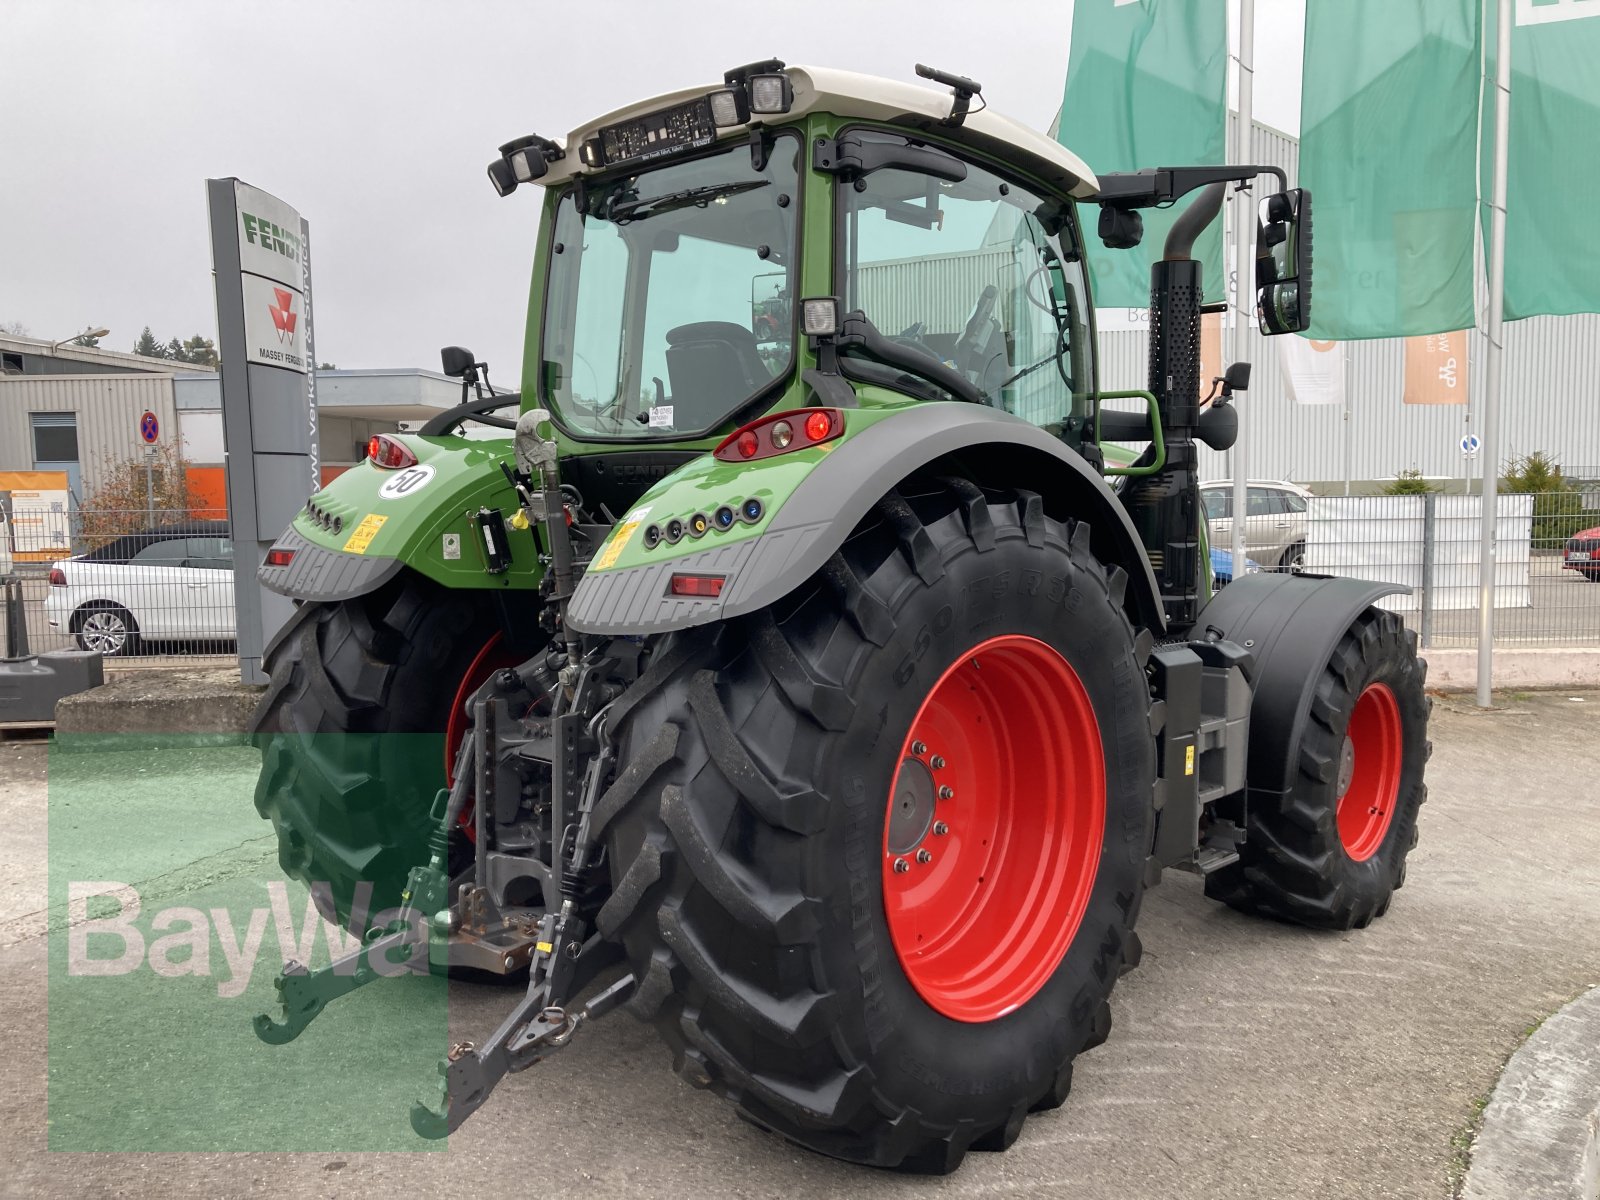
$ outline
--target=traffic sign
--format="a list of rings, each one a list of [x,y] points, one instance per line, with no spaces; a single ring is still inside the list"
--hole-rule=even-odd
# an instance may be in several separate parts
[[[1467,457],[1472,458],[1477,456],[1482,446],[1480,437],[1475,434],[1465,434],[1460,440],[1459,445],[1462,453]]]
[[[145,410],[140,417],[139,426],[139,432],[144,444],[153,445],[159,441],[160,430],[158,418],[152,411]]]

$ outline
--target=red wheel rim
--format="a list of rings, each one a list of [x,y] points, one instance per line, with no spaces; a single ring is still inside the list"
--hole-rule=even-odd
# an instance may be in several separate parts
[[[1397,806],[1403,757],[1401,720],[1398,703],[1391,689],[1383,683],[1372,683],[1360,694],[1349,722],[1343,748],[1338,779],[1337,823],[1340,839],[1349,858],[1364,862],[1376,853],[1385,839]]]
[[[444,762],[446,787],[454,784],[453,770],[457,753],[469,727],[466,706],[468,698],[498,670],[515,666],[518,660],[504,645],[501,633],[497,631],[480,649],[469,665],[452,699],[447,723],[444,751]],[[463,809],[457,821],[471,839],[475,836],[472,806],[469,802]]]
[[[890,792],[883,844],[883,887],[889,931],[901,966],[921,997],[935,1010],[957,1021],[992,1021],[1023,1006],[1053,974],[1079,930],[1095,879],[1105,830],[1105,768],[1098,724],[1083,683],[1055,649],[1032,637],[1009,635],[986,640],[961,655],[933,685],[912,722]]]

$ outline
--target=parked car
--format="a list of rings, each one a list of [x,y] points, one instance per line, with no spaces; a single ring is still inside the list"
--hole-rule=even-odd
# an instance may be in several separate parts
[[[1300,571],[1304,565],[1308,501],[1314,493],[1295,484],[1283,481],[1252,480],[1248,483],[1245,547],[1247,555],[1269,569]],[[1231,545],[1233,514],[1232,481],[1221,480],[1201,483],[1201,498],[1206,510],[1212,545],[1225,548]]]
[[[1579,532],[1566,542],[1563,557],[1563,569],[1577,571],[1591,582],[1600,582],[1600,525]]]
[[[174,643],[177,650],[191,650],[236,638],[232,546],[226,521],[194,521],[154,527],[115,538],[99,548],[52,564],[45,610],[49,626],[71,632],[80,648],[111,656],[134,654],[144,642]]]
[[[1213,545],[1210,549],[1210,561],[1213,578],[1213,588],[1220,588],[1232,581],[1233,563],[1230,551]],[[1259,573],[1261,569],[1259,564],[1247,556],[1245,562],[1245,574]]]

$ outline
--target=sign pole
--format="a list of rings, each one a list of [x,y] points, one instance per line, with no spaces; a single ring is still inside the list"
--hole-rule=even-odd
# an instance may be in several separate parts
[[[1251,222],[1254,206],[1250,192],[1240,191],[1236,203],[1235,242],[1236,264],[1233,361],[1244,361],[1250,355],[1251,299],[1254,293],[1254,266]],[[1250,162],[1253,136],[1253,76],[1254,0],[1240,0],[1238,43],[1238,108],[1233,159],[1237,165]],[[1246,540],[1248,483],[1248,437],[1252,422],[1241,418],[1233,454],[1233,485],[1231,541],[1233,579],[1243,579],[1247,570]]]
[[[1503,337],[1506,217],[1508,184],[1508,154],[1512,69],[1512,0],[1497,0],[1497,50],[1495,92],[1495,116],[1489,261],[1486,380],[1481,439],[1483,457],[1480,546],[1479,616],[1476,703],[1481,708],[1492,707],[1492,680],[1498,472],[1498,416],[1504,372]]]

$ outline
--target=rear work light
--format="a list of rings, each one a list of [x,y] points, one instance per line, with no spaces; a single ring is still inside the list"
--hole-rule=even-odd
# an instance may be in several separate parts
[[[730,434],[712,453],[720,461],[738,463],[762,459],[807,448],[836,439],[844,433],[845,419],[842,410],[829,408],[816,408],[789,411],[770,415],[753,422]]]
[[[50,571],[48,577],[48,582],[49,586],[67,586],[68,582],[63,569],[58,567],[53,567]]]
[[[714,598],[720,596],[726,581],[726,575],[715,575],[676,573],[670,577],[669,594],[674,596]]]
[[[402,442],[389,434],[379,434],[370,438],[367,444],[367,457],[375,466],[386,469],[397,469],[416,465],[418,461],[414,453]]]
[[[269,567],[286,567],[291,564],[295,554],[294,549],[270,548],[265,559],[265,565]]]

